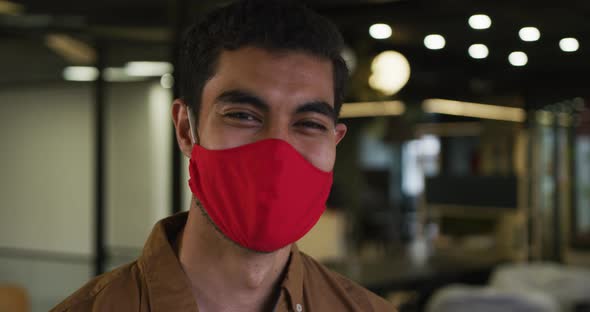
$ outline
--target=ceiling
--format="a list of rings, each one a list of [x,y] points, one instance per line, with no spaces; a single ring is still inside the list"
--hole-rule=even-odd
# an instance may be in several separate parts
[[[393,49],[403,53],[412,65],[412,75],[409,83],[399,96],[411,98],[434,96],[473,99],[494,96],[534,96],[540,94],[577,94],[585,91],[590,67],[590,1],[553,1],[550,5],[540,1],[523,0],[515,1],[491,0],[487,1],[461,0],[420,1],[416,0],[383,1],[357,0],[307,0],[310,6],[333,20],[340,28],[349,47],[357,54],[360,72],[352,79],[362,88],[367,88],[363,68],[367,67],[372,57],[382,50]],[[19,16],[0,15],[0,66],[7,75],[1,75],[0,84],[60,79],[61,69],[69,63],[44,45],[44,35],[48,33],[66,33],[91,45],[102,42],[105,49],[107,63],[115,67],[129,60],[168,60],[171,54],[175,28],[186,21],[191,21],[211,8],[228,1],[179,0],[175,1],[147,0],[104,0],[100,1],[38,0],[15,1],[24,9]],[[393,29],[393,36],[385,40],[374,40],[368,34],[368,26],[378,22],[389,23]],[[474,13],[485,13],[492,18],[492,28],[485,30],[472,30],[466,20]],[[437,51],[427,50],[422,43],[424,36],[432,33],[442,34],[447,40],[445,49]],[[541,30],[541,39],[536,42],[522,42],[518,37],[518,30],[525,26],[535,26]],[[485,43],[490,51],[490,56],[482,61],[468,57],[467,50],[472,43]],[[519,68],[511,66],[507,60],[508,53],[516,50],[527,52],[529,59],[527,66]],[[574,36],[580,41],[580,50],[573,53],[563,53],[558,46],[560,38]]]

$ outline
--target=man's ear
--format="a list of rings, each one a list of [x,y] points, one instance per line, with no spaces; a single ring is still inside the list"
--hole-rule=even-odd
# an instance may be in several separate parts
[[[336,140],[336,144],[338,144],[344,137],[347,131],[347,127],[346,125],[342,123],[338,123],[335,128]]]
[[[173,102],[172,109],[172,117],[175,129],[175,132],[178,145],[183,154],[190,159],[193,147],[193,143],[189,121],[189,113],[187,104],[181,99],[177,99]]]

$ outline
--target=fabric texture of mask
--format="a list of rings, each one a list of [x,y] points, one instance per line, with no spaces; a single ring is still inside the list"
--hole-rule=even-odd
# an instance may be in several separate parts
[[[293,243],[305,235],[316,223],[324,211],[333,180],[333,172],[324,172],[310,163],[286,141],[275,139],[267,139],[234,148],[221,150],[209,150],[195,144],[192,152],[189,169],[190,173],[189,185],[193,194],[199,199],[206,213],[224,235],[239,245],[252,250],[264,252],[271,252]]]

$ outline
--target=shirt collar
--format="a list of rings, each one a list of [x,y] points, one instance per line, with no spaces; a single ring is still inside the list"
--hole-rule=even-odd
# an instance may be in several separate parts
[[[296,244],[292,244],[290,259],[288,263],[287,272],[282,283],[282,288],[288,293],[289,297],[289,304],[291,305],[292,311],[300,311],[296,308],[303,303],[303,279],[304,275],[302,255],[298,248]]]
[[[141,256],[138,261],[143,268],[146,281],[150,306],[152,311],[198,311],[197,306],[192,294],[190,283],[172,247],[174,241],[185,225],[188,215],[187,211],[172,216],[162,220],[156,224],[145,245]]]
[[[144,247],[143,252],[138,261],[143,270],[147,286],[150,305],[153,311],[199,311],[192,293],[189,279],[184,272],[173,248],[175,240],[185,226],[188,216],[188,212],[182,212],[164,219],[157,223],[151,233]],[[303,303],[303,285],[304,273],[302,256],[296,244],[292,244],[287,270],[281,288],[287,292],[292,311],[300,311],[296,308]]]

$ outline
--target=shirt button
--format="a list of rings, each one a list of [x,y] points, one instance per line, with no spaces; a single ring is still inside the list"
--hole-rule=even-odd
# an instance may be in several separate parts
[[[303,310],[302,305],[300,304],[296,304],[296,311],[298,312],[302,312]]]

